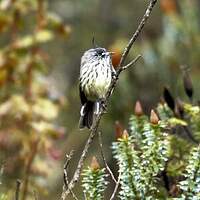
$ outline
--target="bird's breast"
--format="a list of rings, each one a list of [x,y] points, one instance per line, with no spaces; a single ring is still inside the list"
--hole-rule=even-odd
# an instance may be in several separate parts
[[[93,101],[98,99],[105,98],[105,96],[111,83],[112,78],[111,74],[111,70],[109,67],[101,66],[95,66],[97,67],[93,67],[88,74],[87,78],[86,76],[87,81],[85,81],[83,88],[85,94],[88,99]]]

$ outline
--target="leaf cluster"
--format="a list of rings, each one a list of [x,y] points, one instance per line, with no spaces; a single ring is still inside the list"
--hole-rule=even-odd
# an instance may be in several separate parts
[[[63,136],[64,132],[63,127],[57,125],[56,120],[62,104],[60,100],[62,96],[57,94],[50,83],[47,78],[47,74],[50,70],[50,59],[47,53],[44,49],[45,45],[55,39],[62,37],[67,38],[70,33],[70,27],[64,24],[61,18],[55,14],[48,11],[48,1],[44,0],[19,0],[15,1],[3,0],[0,3],[0,34],[3,40],[7,41],[0,48],[0,122],[0,147],[1,151],[0,158],[0,163],[2,163],[3,173],[1,179],[0,193],[4,193],[8,194],[8,198],[11,199],[15,186],[15,180],[18,178],[23,180],[22,191],[22,199],[25,199],[29,193],[30,186],[45,193],[47,176],[51,171],[54,161],[59,159],[61,155],[61,151],[55,147],[55,141]],[[50,158],[49,163],[44,158]]]

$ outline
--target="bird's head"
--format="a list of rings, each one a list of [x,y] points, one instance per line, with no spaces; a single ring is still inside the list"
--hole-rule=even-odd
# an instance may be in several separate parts
[[[94,59],[103,59],[110,58],[113,53],[114,52],[108,52],[105,48],[97,47],[99,48],[94,48],[90,49],[87,51],[86,51],[84,55],[88,58],[91,59],[89,58]]]

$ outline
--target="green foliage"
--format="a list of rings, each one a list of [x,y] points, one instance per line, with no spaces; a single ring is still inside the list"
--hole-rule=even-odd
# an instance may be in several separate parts
[[[180,199],[195,200],[196,200],[200,199],[200,146],[196,147],[194,147],[191,152],[190,155],[187,166],[186,167],[185,172],[183,175],[185,179],[179,183],[180,188],[183,192]]]
[[[175,117],[173,112],[168,106],[166,103],[162,104],[163,103],[159,103],[157,107],[157,111],[161,120],[165,122],[165,124],[166,124],[171,127],[174,127],[178,125],[182,126],[186,126],[188,125],[187,122],[179,118]]]
[[[114,155],[118,162],[119,168],[119,172],[121,175],[121,184],[120,199],[155,199],[157,195],[158,191],[156,186],[159,179],[156,177],[165,167],[165,163],[168,159],[169,143],[167,134],[162,131],[163,127],[163,124],[153,124],[147,121],[147,116],[136,116],[132,115],[130,120],[130,124],[131,136],[119,138],[117,142],[114,142],[112,146]]]
[[[188,123],[189,125],[190,123],[190,127],[193,133],[195,138],[199,141],[200,139],[200,107],[198,106],[193,106],[190,104],[184,104],[184,106],[185,118]]]
[[[152,199],[178,199],[182,200],[191,199],[200,199],[200,146],[197,147],[190,138],[186,137],[185,127],[196,127],[199,123],[199,106],[186,103],[183,103],[184,113],[181,118],[171,110],[166,103],[163,104],[159,103],[157,109],[160,116],[162,116],[160,121],[154,111],[151,112],[150,121],[146,115],[132,115],[129,122],[130,130],[130,135],[125,129],[123,133],[118,122],[117,127],[118,140],[112,144],[113,155],[117,162],[120,188],[118,194],[119,198],[123,200],[136,199],[141,200]],[[96,185],[92,183],[93,178],[91,169],[90,168],[84,172],[84,188],[88,188],[87,192],[91,191],[95,191],[98,193]],[[192,133],[198,129],[192,129],[191,135]],[[165,133],[167,129],[170,134]],[[105,188],[102,187],[101,193]],[[102,179],[102,185],[105,180]]]
[[[167,168],[168,176],[171,177],[178,182],[179,177],[183,177],[183,181],[179,182],[179,184],[181,191],[178,192],[178,194],[172,194],[174,196],[179,196],[181,193],[181,197],[174,199],[199,199],[199,188],[198,184],[200,176],[199,172],[200,160],[199,154],[200,156],[199,146],[194,148],[194,143],[199,143],[199,124],[200,110],[199,106],[182,102],[176,105],[174,113],[168,118],[163,118],[168,125],[174,131],[175,135],[170,136],[170,159],[167,164]],[[170,110],[166,104],[158,104],[158,111],[160,116],[166,115],[166,110]],[[176,115],[176,117],[173,116]]]
[[[86,200],[103,200],[104,198],[104,191],[108,183],[105,179],[107,175],[106,176],[105,169],[106,168],[101,169],[97,168],[98,169],[91,168],[93,167],[88,167],[88,169],[85,169],[83,172],[82,177],[83,175],[82,185],[84,189],[84,194],[86,198]]]
[[[161,0],[162,24],[162,34],[157,36],[155,30],[147,30],[144,35],[150,39],[148,40],[143,39],[141,43],[135,45],[131,56],[134,57],[136,52],[142,54],[143,58],[141,65],[123,76],[117,90],[114,95],[114,100],[111,106],[114,119],[121,120],[127,119],[127,115],[132,107],[131,103],[135,96],[139,96],[140,100],[145,101],[145,109],[152,105],[152,99],[158,99],[164,84],[170,85],[172,89],[173,95],[179,97],[174,100],[174,109],[169,106],[165,101],[159,102],[156,110],[160,120],[157,125],[150,123],[147,116],[143,115],[137,116],[133,114],[130,118],[129,126],[130,128],[129,135],[125,134],[112,144],[113,154],[117,161],[117,165],[113,167],[118,168],[120,180],[119,193],[120,199],[176,199],[181,197],[188,196],[187,191],[180,189],[179,185],[188,179],[189,176],[183,175],[191,159],[190,155],[191,151],[200,140],[199,135],[200,116],[199,109],[199,103],[194,101],[194,97],[189,97],[191,101],[189,104],[184,101],[183,92],[181,81],[177,76],[187,68],[182,69],[182,65],[189,66],[192,70],[190,71],[193,76],[196,90],[194,94],[199,98],[199,69],[200,64],[199,55],[200,28],[199,23],[199,4],[198,0],[184,0],[180,1],[170,0]],[[125,42],[121,39],[117,38],[116,42],[111,47],[120,55],[120,51]],[[195,165],[191,165],[191,171],[196,171]],[[178,105],[178,99],[181,98],[182,105]],[[196,179],[192,184],[195,190],[195,183]],[[190,197],[190,198],[199,199],[199,197]]]
[[[165,102],[164,104],[159,103],[157,107],[157,111],[161,120],[167,120],[173,117],[173,112],[168,106]]]
[[[45,50],[46,45],[62,36],[68,38],[70,31],[70,27],[64,24],[62,19],[54,13],[48,11],[48,0],[0,0],[0,34],[1,38],[0,59],[0,161],[4,166],[4,173],[0,173],[0,200],[12,199],[15,191],[15,182],[18,177],[23,181],[21,191],[27,195],[22,199],[32,199],[31,191],[36,189],[42,195],[47,194],[46,189],[51,185],[47,180],[61,154],[59,149],[55,148],[55,140],[62,137],[63,129],[55,124],[61,107],[60,98],[52,88],[46,77],[51,68],[51,61]],[[200,140],[200,107],[195,104],[183,102],[182,115],[175,110],[171,110],[166,103],[158,103],[157,112],[160,119],[158,124],[151,124],[146,115],[137,116],[131,115],[129,125],[130,129],[129,134],[120,138],[112,144],[113,156],[116,158],[120,176],[119,195],[121,199],[199,199],[199,147],[195,147]],[[146,100],[146,108],[152,103],[152,99],[157,97],[162,86],[161,81],[165,80],[165,84],[172,84],[175,92],[180,85],[175,76],[180,69],[180,65],[187,65],[194,69],[193,75],[196,89],[199,85],[199,44],[200,38],[198,0],[184,0],[177,1],[178,5],[170,9],[162,8],[162,20],[163,30],[161,36],[156,39],[153,31],[146,29],[146,37],[153,38],[153,41],[142,39],[139,45],[135,44],[134,53],[139,51],[143,56],[142,66],[124,75],[122,82],[119,86],[122,92],[114,99],[114,119],[118,114],[126,119],[130,103],[139,93],[141,99]],[[90,167],[83,172],[83,186],[85,195],[89,199],[104,199],[103,193],[107,185],[105,169],[94,169]],[[124,21],[124,25],[127,29],[126,18],[117,17],[116,13],[108,17],[103,13],[103,17],[96,12],[98,19],[107,22],[108,26],[98,26],[95,35],[106,43],[105,35],[110,35],[111,38],[107,38],[108,42],[118,39],[119,43],[114,49],[119,61],[122,47],[127,41],[113,37],[122,34],[117,31],[113,34],[113,28],[117,27]],[[79,52],[82,44],[88,47],[88,42],[91,38],[91,30],[83,23],[80,33],[87,37],[82,38],[77,32],[73,37],[79,49],[71,48],[71,54],[65,55],[65,60],[73,58],[73,63],[77,57],[75,51]],[[67,14],[77,21],[85,22],[88,15],[83,14],[87,11],[80,6],[86,3],[73,1],[76,3],[66,2],[68,6]],[[73,94],[69,122],[77,121],[77,117],[74,111],[74,98]],[[88,21],[93,30],[94,9],[90,6],[91,13]],[[109,10],[109,6],[106,2],[98,3],[96,0],[95,5],[99,4],[102,10]],[[126,9],[120,8],[116,12],[129,13]],[[72,66],[69,75],[73,77],[72,71],[77,71]],[[175,2],[174,0],[163,0],[160,2]],[[188,136],[188,129],[194,140]],[[121,5],[126,8],[126,4],[121,1]],[[112,34],[107,34],[106,29],[110,30]],[[59,7],[56,1],[50,1]],[[72,119],[72,114],[76,116],[76,120]],[[94,1],[87,1],[88,6]],[[74,140],[77,146],[77,135]],[[70,9],[76,7],[76,12]],[[113,127],[109,123],[107,128]],[[194,95],[199,94],[198,89]],[[121,28],[123,34],[125,28]],[[23,187],[28,184],[28,188]]]
[[[140,116],[137,116],[133,115],[130,117],[130,121],[129,124],[130,130],[133,136],[135,136],[132,138],[136,140],[135,141],[139,144],[137,145],[142,145],[143,140],[142,136],[143,137],[141,133],[141,130],[143,133],[145,123],[149,122],[148,121],[148,117],[144,115]]]
[[[138,170],[139,160],[138,156],[133,146],[133,141],[131,137],[124,137],[117,142],[113,143],[112,148],[113,148],[114,156],[117,159],[119,167],[119,172],[121,177],[120,182],[122,191],[120,193],[120,198],[123,199],[136,199],[140,194],[137,193],[140,191],[138,191],[141,186],[140,183],[141,178],[142,180],[140,168]]]

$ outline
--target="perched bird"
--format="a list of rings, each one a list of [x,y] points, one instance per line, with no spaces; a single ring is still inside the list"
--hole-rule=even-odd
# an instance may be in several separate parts
[[[98,48],[93,48],[86,51],[82,57],[81,60],[80,72],[80,76],[79,80],[80,82],[79,86],[81,103],[82,105],[80,113],[79,127],[80,129],[86,127],[90,129],[91,128],[96,115],[99,113],[101,105],[105,98],[105,96],[108,90],[112,80],[112,78],[115,74],[115,71],[112,65],[111,56],[112,52],[108,52],[105,48],[96,47]]]

